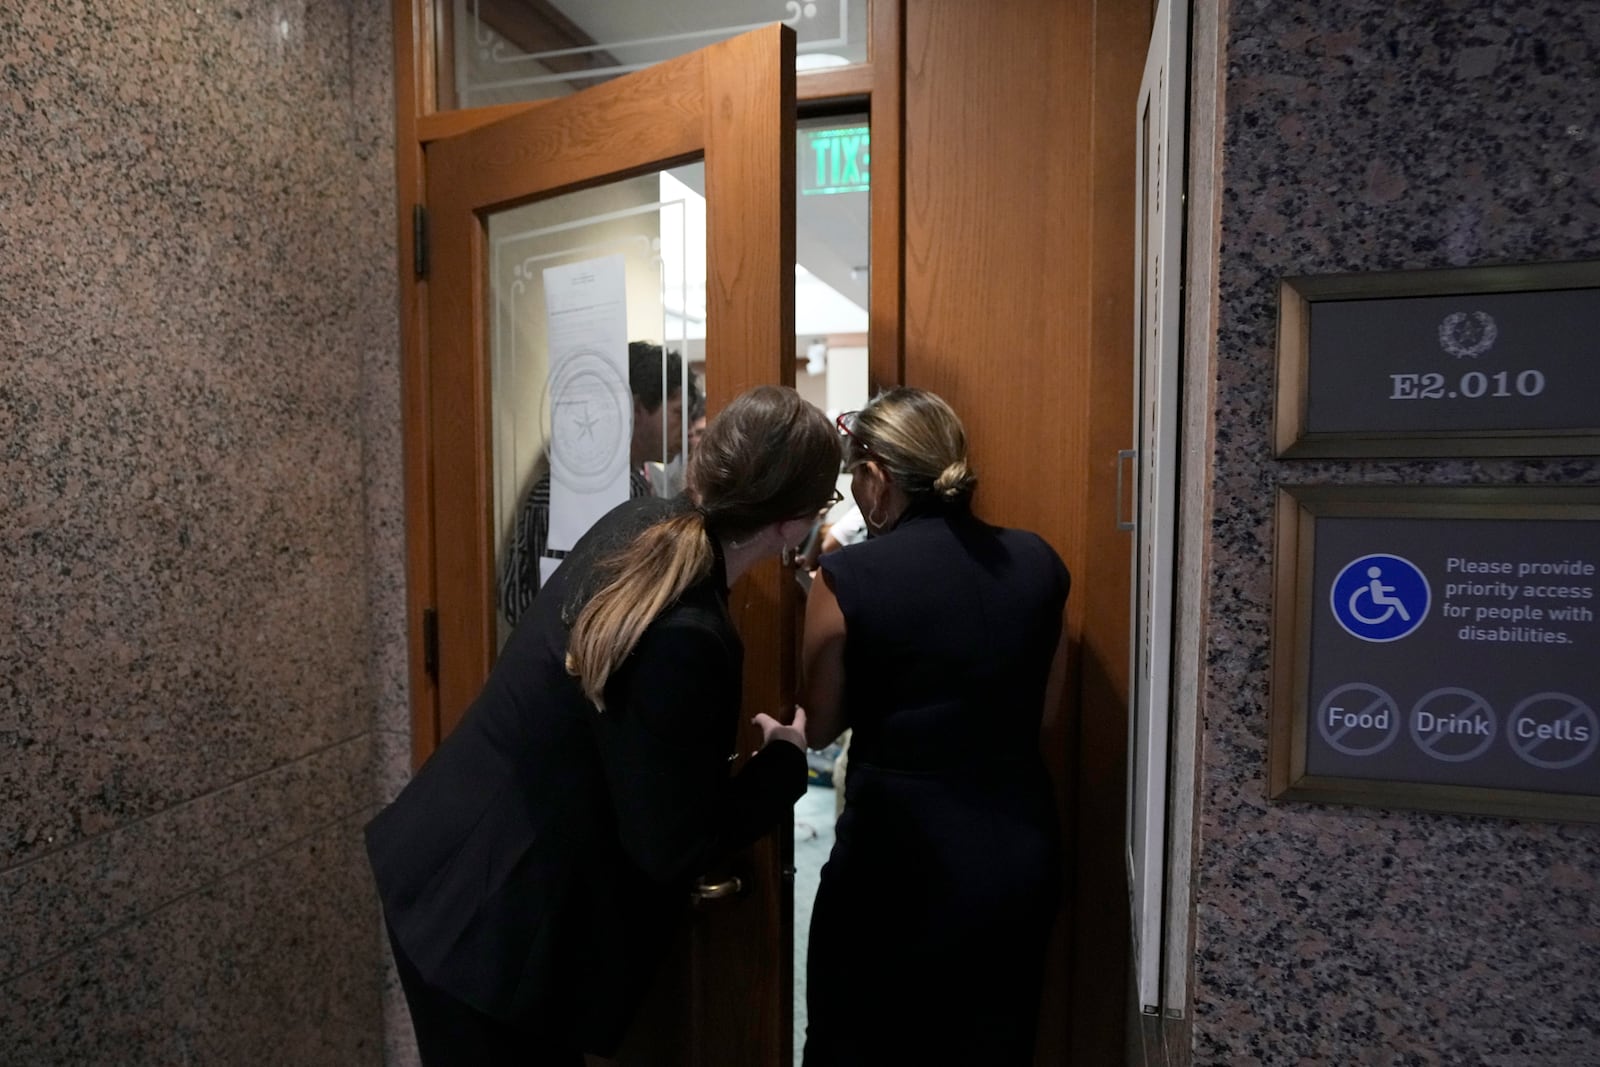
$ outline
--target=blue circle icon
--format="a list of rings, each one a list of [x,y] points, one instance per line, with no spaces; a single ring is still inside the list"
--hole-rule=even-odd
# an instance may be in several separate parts
[[[1411,634],[1425,619],[1431,603],[1430,587],[1421,570],[1407,559],[1395,555],[1379,553],[1360,557],[1345,565],[1333,582],[1330,600],[1334,617],[1345,631],[1358,639],[1378,643],[1393,641]]]

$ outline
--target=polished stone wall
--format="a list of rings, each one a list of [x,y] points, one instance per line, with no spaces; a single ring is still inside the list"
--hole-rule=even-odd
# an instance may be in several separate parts
[[[1214,297],[1215,347],[1201,397],[1210,391],[1205,502],[1189,511],[1205,528],[1192,1062],[1211,1065],[1387,1064],[1600,1065],[1600,1027],[1591,1006],[1600,981],[1600,826],[1266,801],[1274,493],[1282,484],[1600,484],[1596,460],[1277,461],[1270,455],[1277,280],[1290,275],[1600,258],[1600,5],[1590,0],[1282,0],[1197,3],[1199,31],[1220,29],[1220,172],[1196,186],[1215,192],[1215,225],[1191,236],[1212,246],[1214,275],[1190,291]]]
[[[374,806],[380,770],[405,763],[405,715],[391,46],[388,5],[380,0],[151,4],[122,0],[38,0],[0,7],[0,585],[0,1064],[377,1063],[382,1057],[380,933],[357,831]]]

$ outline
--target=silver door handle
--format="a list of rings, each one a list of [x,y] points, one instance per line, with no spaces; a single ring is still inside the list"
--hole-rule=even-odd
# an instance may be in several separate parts
[[[1115,514],[1116,528],[1120,531],[1133,531],[1137,524],[1137,516],[1135,510],[1134,518],[1123,520],[1124,472],[1126,462],[1131,459],[1137,460],[1138,449],[1124,449],[1117,452],[1116,469],[1116,497]]]

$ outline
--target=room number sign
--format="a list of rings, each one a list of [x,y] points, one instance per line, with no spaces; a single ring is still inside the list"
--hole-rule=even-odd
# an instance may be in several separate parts
[[[1600,324],[1600,263],[1587,262],[1389,273],[1294,277],[1280,283],[1275,446],[1280,457],[1565,455],[1600,454]]]

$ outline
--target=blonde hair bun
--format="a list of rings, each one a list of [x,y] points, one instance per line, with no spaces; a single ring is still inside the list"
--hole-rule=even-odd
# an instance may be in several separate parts
[[[949,404],[936,394],[919,388],[900,386],[881,393],[858,415],[851,437],[850,460],[874,459],[885,467],[902,489],[912,496],[932,497],[949,504],[962,503],[977,485],[977,476],[968,462],[966,434],[961,421]]]
[[[968,494],[975,487],[976,477],[967,464],[966,460],[962,458],[949,463],[932,483],[934,491],[947,500],[954,501]]]

